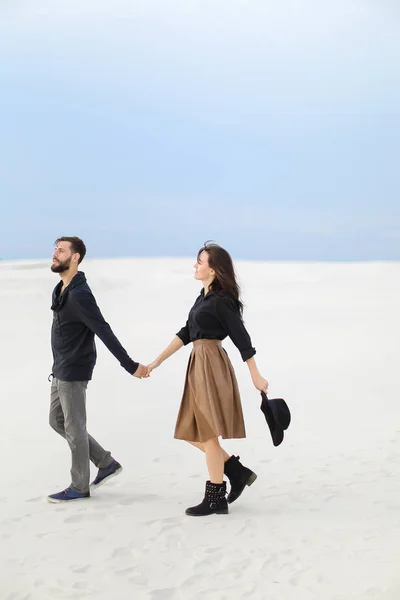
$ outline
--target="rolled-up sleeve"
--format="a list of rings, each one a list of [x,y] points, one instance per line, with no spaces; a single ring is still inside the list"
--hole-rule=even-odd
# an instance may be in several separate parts
[[[184,345],[188,345],[190,342],[189,324],[188,320],[185,326],[181,328],[179,332],[176,333],[176,336],[179,337],[182,341]]]
[[[220,322],[227,334],[238,349],[242,357],[243,361],[246,361],[255,355],[256,351],[252,344],[251,339],[245,327],[238,309],[233,299],[219,298],[216,304],[217,316]]]

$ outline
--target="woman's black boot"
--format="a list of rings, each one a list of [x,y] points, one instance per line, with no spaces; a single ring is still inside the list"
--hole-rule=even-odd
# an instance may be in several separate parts
[[[231,487],[230,492],[227,498],[227,503],[233,503],[242,493],[246,485],[249,486],[257,479],[257,475],[248,468],[242,465],[239,460],[240,456],[232,456],[224,463],[224,474],[229,478]]]
[[[219,484],[212,483],[208,480],[206,483],[204,499],[199,505],[186,509],[185,514],[191,516],[204,516],[214,514],[228,514],[228,506],[226,498],[226,482]]]

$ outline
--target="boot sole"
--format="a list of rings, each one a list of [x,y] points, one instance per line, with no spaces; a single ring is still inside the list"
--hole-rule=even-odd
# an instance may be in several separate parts
[[[216,515],[225,514],[229,514],[229,512],[228,508],[226,509],[209,514],[194,514],[186,513],[185,511],[186,516],[197,517],[211,516],[215,514]]]
[[[257,478],[257,474],[253,472],[252,473],[249,478],[245,485],[243,487],[242,491],[232,500],[229,499],[229,494],[227,500],[228,504],[231,504],[237,500],[243,492],[246,486],[250,487],[255,481]]]
[[[100,487],[111,479],[115,477],[123,471],[123,467],[121,467],[113,473],[108,476],[102,480],[102,481],[97,484],[90,484],[90,491],[93,491]]]

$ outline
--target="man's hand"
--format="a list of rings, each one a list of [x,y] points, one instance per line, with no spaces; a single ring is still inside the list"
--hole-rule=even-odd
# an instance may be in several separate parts
[[[141,379],[145,377],[147,372],[147,371],[146,367],[141,364],[140,363],[134,374],[132,375],[135,377]]]

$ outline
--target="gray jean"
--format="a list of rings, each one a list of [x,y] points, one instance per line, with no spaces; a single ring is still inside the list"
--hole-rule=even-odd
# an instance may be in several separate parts
[[[99,468],[106,468],[113,460],[109,451],[104,450],[95,439],[88,434],[86,427],[86,395],[87,381],[64,381],[53,378],[51,389],[51,399],[49,421],[52,428],[67,440],[72,454],[71,481],[71,487],[82,492],[88,492],[90,481],[90,464],[89,459]]]

